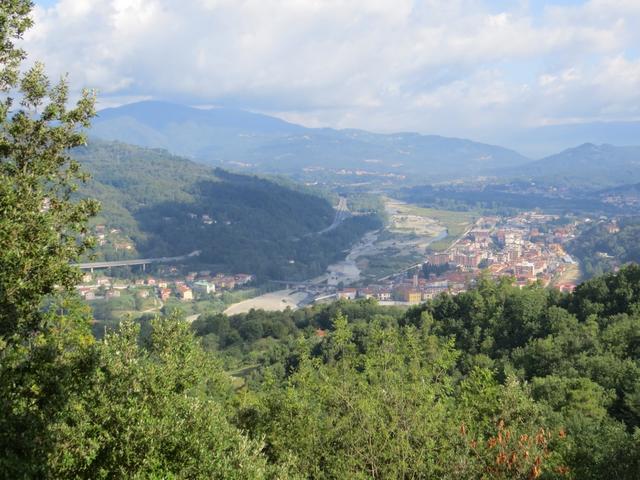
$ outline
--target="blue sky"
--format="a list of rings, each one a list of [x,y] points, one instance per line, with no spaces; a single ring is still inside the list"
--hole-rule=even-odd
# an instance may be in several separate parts
[[[82,87],[98,88],[103,107],[152,98],[197,105],[224,105],[269,113],[312,126],[354,127],[380,131],[414,131],[487,139],[499,133],[552,124],[640,119],[640,18],[640,1],[632,0],[244,0],[36,0],[35,27],[24,41],[32,59],[43,60],[53,76],[68,72],[76,92]]]

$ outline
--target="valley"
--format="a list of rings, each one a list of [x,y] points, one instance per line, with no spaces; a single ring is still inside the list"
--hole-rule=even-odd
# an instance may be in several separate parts
[[[174,305],[194,318],[206,311],[235,315],[257,309],[280,311],[343,298],[374,297],[382,302],[405,305],[426,299],[425,292],[461,292],[471,286],[481,271],[497,277],[511,274],[523,285],[534,280],[570,290],[597,261],[564,262],[589,216],[615,219],[633,209],[637,179],[633,170],[637,151],[633,149],[586,144],[535,162],[465,140],[406,134],[378,135],[361,131],[308,129],[263,115],[225,109],[199,110],[152,101],[102,112],[92,134],[167,148],[193,157],[197,162],[161,150],[99,140],[75,154],[93,175],[92,184],[80,192],[97,196],[104,208],[92,226],[100,244],[91,260],[127,264],[140,257],[173,258],[195,250],[199,256],[176,259],[172,293],[183,302]],[[525,213],[568,222],[577,233],[559,243],[557,258],[547,251],[556,240],[545,234],[534,249],[549,256],[538,263],[554,267],[534,268],[534,274],[522,276],[528,258],[505,260],[495,236],[500,224],[509,224]],[[186,276],[195,271],[227,275],[251,275],[253,287],[230,294],[219,293],[186,301],[182,298],[180,282],[192,288],[195,281],[214,282],[213,276],[197,275],[190,281]],[[167,132],[179,133],[180,121],[200,126],[192,132],[190,150],[181,147],[181,133],[167,138]],[[488,224],[493,240],[484,245],[474,243],[474,232],[482,231]],[[619,171],[609,172],[601,166],[603,157],[614,159]],[[420,296],[414,293],[416,273],[419,285],[426,284]],[[206,166],[207,162],[232,168],[235,172]],[[123,275],[133,279],[142,275],[131,269]],[[162,310],[157,304],[137,314]],[[141,134],[151,128],[156,134],[146,137]],[[151,290],[150,295],[160,300],[160,292]],[[128,136],[123,133],[122,125],[129,125]],[[554,228],[541,223],[542,231]]]
[[[580,266],[566,251],[567,245],[575,238],[583,220],[575,220],[570,223],[559,222],[560,217],[536,212],[524,212],[516,216],[483,216],[469,212],[449,212],[422,208],[389,198],[384,198],[389,220],[384,229],[367,233],[350,251],[344,260],[329,266],[325,274],[309,281],[296,284],[293,288],[269,293],[231,306],[224,312],[230,315],[248,312],[252,309],[277,310],[294,309],[314,303],[344,298],[350,299],[375,297],[384,304],[405,305],[420,303],[442,292],[459,293],[466,291],[482,275],[497,278],[511,276],[521,288],[535,282],[567,291],[573,290],[581,278]],[[371,259],[376,259],[376,264],[372,265]]]
[[[0,9],[0,480],[161,480],[405,480],[640,480],[640,55],[639,0],[431,1],[2,0]]]

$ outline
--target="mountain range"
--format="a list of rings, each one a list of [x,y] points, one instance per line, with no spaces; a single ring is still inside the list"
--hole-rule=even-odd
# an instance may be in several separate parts
[[[514,146],[516,150],[532,158],[542,158],[573,147],[587,143],[619,145],[619,146],[636,145],[640,144],[640,121],[629,121],[619,122],[591,122],[567,124],[551,125],[525,129],[514,133],[503,134],[499,133],[491,138],[498,144],[503,145]]]
[[[379,134],[355,129],[307,128],[268,115],[227,108],[200,109],[158,101],[145,101],[99,111],[90,134],[101,139],[116,140],[146,147],[162,148],[205,164],[219,166],[241,172],[260,173],[279,173],[302,177],[350,176],[354,178],[389,178],[415,184],[485,177],[500,179],[522,178],[561,184],[598,188],[640,182],[640,147],[587,143],[538,160],[532,160],[511,149],[464,139],[412,133]],[[541,137],[540,146],[591,136],[596,139],[632,140],[634,132],[640,133],[640,123],[629,122],[622,124],[593,124],[578,126],[543,127],[532,132],[531,140]]]
[[[595,189],[620,185],[632,184],[640,182],[640,146],[616,146],[607,144],[597,145],[590,143],[584,144],[518,167],[513,170],[516,175],[524,176],[554,184],[566,186],[581,186]]]
[[[496,168],[508,167],[526,163],[528,159],[514,151],[502,147],[474,142],[469,140],[413,133],[379,134],[354,129],[308,128],[265,115],[226,108],[200,109],[160,102],[148,101],[102,110],[94,121],[91,133],[97,137],[150,147],[159,147],[209,164],[260,172],[294,173],[303,171],[330,172],[352,171],[358,174],[395,174],[401,176],[419,176],[424,179],[436,180],[484,174]]]

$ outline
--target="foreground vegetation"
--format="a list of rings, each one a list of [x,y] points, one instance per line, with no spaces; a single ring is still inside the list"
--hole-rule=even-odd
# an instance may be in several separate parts
[[[85,142],[80,133],[93,114],[93,100],[88,92],[68,111],[66,83],[51,87],[38,64],[19,77],[19,64],[24,54],[12,44],[30,25],[28,0],[10,0],[0,4],[0,91],[7,96],[0,107],[0,466],[2,478],[64,479],[177,478],[227,479],[340,478],[515,478],[638,479],[640,468],[640,266],[629,266],[616,274],[591,279],[569,296],[535,286],[521,290],[503,282],[481,281],[477,288],[456,297],[446,295],[407,311],[380,307],[370,300],[275,314],[256,312],[230,318],[215,314],[195,323],[193,333],[186,322],[170,314],[153,320],[142,336],[140,326],[128,320],[99,341],[91,335],[89,310],[72,294],[80,273],[69,265],[92,246],[86,225],[97,209],[95,202],[73,200],[72,192],[84,177],[67,151]],[[219,357],[254,361],[246,386],[236,390]],[[9,92],[23,99],[14,110]],[[260,355],[249,356],[271,338]]]
[[[630,266],[619,273],[589,280],[569,295],[535,286],[521,290],[506,279],[499,283],[483,279],[477,288],[452,298],[448,294],[410,310],[378,306],[374,301],[342,302],[295,312],[254,312],[229,318],[219,315],[202,317],[193,326],[208,350],[253,367],[244,372],[249,385],[239,393],[242,403],[235,418],[252,437],[266,440],[265,452],[272,463],[293,461],[297,471],[311,478],[519,478],[516,468],[524,468],[523,479],[536,471],[526,460],[533,452],[525,439],[547,437],[540,453],[540,474],[545,478],[637,478],[640,473],[640,384],[637,377],[640,372],[640,267]],[[494,444],[506,433],[520,440],[509,447]],[[512,458],[516,465],[503,464],[501,452]]]

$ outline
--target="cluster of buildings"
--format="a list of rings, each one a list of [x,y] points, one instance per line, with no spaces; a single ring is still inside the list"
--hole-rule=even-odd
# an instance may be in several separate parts
[[[636,208],[640,207],[640,189],[636,184],[623,189],[617,189],[602,195],[601,199],[604,203],[621,208]]]
[[[116,228],[110,228],[104,225],[96,225],[92,230],[92,234],[94,235],[99,246],[104,248],[109,247],[116,252],[131,253],[135,252],[135,247],[132,241],[121,233],[123,232]]]
[[[564,245],[576,236],[577,222],[568,223],[559,222],[559,217],[535,212],[526,212],[513,217],[483,217],[465,234],[444,251],[431,253],[427,256],[422,269],[414,269],[411,276],[405,272],[391,277],[384,282],[360,288],[346,288],[337,293],[338,298],[375,298],[382,302],[397,302],[413,304],[428,300],[444,292],[455,294],[465,291],[480,273],[494,277],[509,276],[515,278],[515,283],[521,287],[538,281],[547,286],[552,285],[564,291],[573,291],[575,283],[563,281],[563,274],[570,265],[575,269],[575,261],[565,252]]]
[[[475,228],[444,252],[431,254],[427,259],[427,264],[436,267],[446,267],[460,271],[474,273],[484,270],[493,277],[513,276],[520,287],[538,281],[546,286],[555,284],[567,266],[575,263],[565,250],[564,245],[576,236],[577,222],[560,224],[559,217],[535,212],[526,212],[511,218],[484,217],[475,225],[483,228]],[[576,286],[561,284],[562,289],[571,289]]]
[[[417,273],[409,277],[405,274],[399,274],[382,283],[356,288],[345,288],[337,292],[337,298],[342,299],[374,298],[382,304],[417,304],[431,299],[444,292],[456,294],[466,290],[472,276],[463,272],[451,272],[438,277],[425,277]]]
[[[82,283],[76,287],[81,296],[87,300],[109,299],[120,297],[124,291],[142,298],[154,297],[166,302],[171,298],[177,298],[183,301],[192,301],[198,298],[205,298],[217,292],[229,290],[245,286],[255,278],[251,275],[247,274],[228,275],[219,273],[213,275],[210,271],[191,272],[181,278],[176,269],[170,268],[162,278],[149,275],[133,279],[121,279],[104,276],[97,276],[91,273],[84,273]]]

